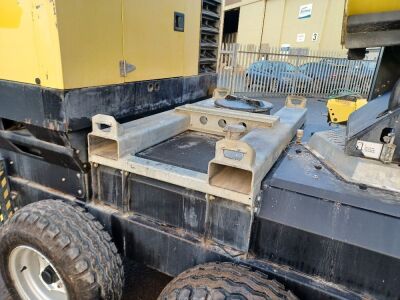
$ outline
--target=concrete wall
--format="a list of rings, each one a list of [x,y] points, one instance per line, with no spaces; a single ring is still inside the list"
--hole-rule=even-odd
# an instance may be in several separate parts
[[[289,44],[293,48],[306,48],[318,50],[326,50],[345,51],[340,44],[341,36],[342,24],[345,0],[226,0],[224,10],[236,8],[240,8],[240,15],[237,39],[237,43],[253,44],[257,45],[262,44],[267,44],[271,46],[279,46],[282,44]],[[300,6],[306,4],[313,4],[311,17],[306,19],[299,19],[298,17]],[[297,42],[297,34],[305,34],[305,38],[304,42]],[[318,33],[318,39],[312,42],[312,37],[313,33]]]

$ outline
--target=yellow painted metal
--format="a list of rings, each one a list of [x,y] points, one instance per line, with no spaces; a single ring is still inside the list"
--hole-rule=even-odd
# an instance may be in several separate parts
[[[35,83],[35,79],[39,78],[44,86],[50,86],[59,87],[62,82],[61,64],[56,23],[56,17],[53,11],[54,5],[51,1],[37,0],[6,0],[8,4],[5,10],[0,10],[0,20],[8,20],[1,23],[0,30],[0,79],[4,79],[30,83]]]
[[[198,74],[198,67],[200,32],[201,1],[171,0],[166,1],[148,0],[29,0],[0,0],[0,79],[36,84],[51,88],[66,89],[114,84],[126,82],[194,75]],[[185,14],[185,32],[174,31],[174,12],[181,12]],[[123,60],[136,66],[136,70],[125,77],[120,76],[119,62]]]
[[[1,1],[0,2],[0,12],[2,12],[0,20],[0,27],[7,28],[15,28],[19,26],[21,19],[22,14],[22,10],[20,6],[18,4],[17,0],[3,0]]]
[[[400,10],[400,0],[347,0],[347,14],[348,16],[360,14],[378,13],[392,11]]]
[[[202,1],[184,1],[185,5],[185,16],[186,14],[185,23],[184,53],[183,55],[184,63],[184,70],[183,75],[188,76],[197,75],[199,66],[200,44],[200,31],[201,19]]]
[[[201,1],[173,0],[166,1],[152,0],[128,0],[124,2],[123,14],[124,36],[124,56],[128,62],[136,67],[135,71],[128,74],[127,81],[149,80],[147,79],[174,77],[184,75],[193,75],[197,74],[198,68],[198,63],[200,32],[200,9]],[[185,13],[185,32],[174,31],[174,12]]]
[[[341,99],[329,99],[327,103],[327,106],[329,117],[330,122],[335,123],[346,123],[351,113],[368,103],[366,99],[347,100]]]
[[[57,13],[63,74],[63,88],[72,88],[123,83],[124,78],[120,76],[119,65],[119,61],[123,59],[122,38],[122,4],[121,0],[56,0]]]

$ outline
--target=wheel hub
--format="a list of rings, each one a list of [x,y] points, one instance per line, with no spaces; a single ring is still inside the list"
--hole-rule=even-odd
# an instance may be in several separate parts
[[[68,300],[69,298],[67,290],[63,281],[59,275],[56,269],[44,255],[34,248],[27,246],[19,246],[13,249],[9,257],[9,271],[15,287],[18,293],[23,300]]]
[[[43,280],[47,285],[51,285],[51,284],[55,283],[60,280],[57,275],[54,269],[50,266],[50,265],[46,267],[41,274],[41,276]]]

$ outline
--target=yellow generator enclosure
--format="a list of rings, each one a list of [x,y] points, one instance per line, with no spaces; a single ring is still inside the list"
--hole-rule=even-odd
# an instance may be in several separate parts
[[[202,1],[171,0],[9,0],[0,0],[0,80],[6,80],[40,85],[44,87],[60,89],[69,89],[175,77],[197,75],[199,71],[199,64],[202,12]]]

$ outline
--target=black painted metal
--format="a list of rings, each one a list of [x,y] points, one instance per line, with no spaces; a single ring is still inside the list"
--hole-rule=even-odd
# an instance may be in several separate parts
[[[348,155],[363,157],[362,152],[356,147],[358,139],[359,140],[377,143],[382,143],[382,134],[389,129],[393,131],[395,135],[394,143],[398,145],[394,152],[393,163],[400,163],[400,73],[400,45],[382,48],[378,62],[379,66],[376,70],[374,76],[373,85],[369,97],[369,103],[356,111],[350,115],[347,125],[347,133],[345,150]]]
[[[395,45],[399,45],[400,29],[400,11],[390,11],[392,12],[387,12],[368,14],[359,14],[348,17],[346,24],[345,44],[348,49],[389,46]]]
[[[347,126],[347,133],[345,147],[346,154],[360,157],[364,157],[360,149],[357,148],[357,143],[359,140],[383,144],[382,136],[390,129],[395,135],[394,144],[400,146],[400,104],[390,109],[389,108],[394,100],[398,101],[399,92],[395,93],[395,89],[391,93],[387,93],[382,96],[377,98],[350,115]],[[393,157],[393,163],[400,163],[400,147],[396,147]],[[397,84],[398,88],[400,89],[400,84]],[[396,98],[391,96],[395,94]]]
[[[380,299],[396,299],[400,293],[400,276],[397,271],[400,266],[400,239],[396,229],[400,227],[400,195],[376,189],[350,184],[338,179],[331,171],[327,169],[303,147],[298,147],[299,153],[292,149],[264,184],[263,200],[261,210],[256,219],[256,229],[253,236],[252,251],[256,257],[267,259],[279,264],[284,264],[302,272],[348,287],[356,291],[370,294]]]
[[[116,245],[125,255],[148,265],[166,274],[175,276],[193,266],[211,261],[232,261],[244,264],[265,273],[271,278],[276,279],[290,289],[301,299],[363,299],[362,295],[346,290],[343,286],[335,285],[278,264],[274,264],[267,260],[253,259],[246,259],[242,257],[234,257],[221,247],[210,242],[204,243],[203,239],[188,234],[177,228],[154,222],[141,216],[135,215],[126,217],[115,211],[96,205],[90,204],[88,210],[98,218],[113,235]]]
[[[136,154],[137,156],[185,168],[203,173],[208,173],[208,162],[215,157],[215,145],[217,141],[221,139],[221,137],[192,131],[187,131],[185,132]]]
[[[168,224],[177,228],[181,228],[183,231],[192,233],[199,236],[204,236],[206,233],[206,202],[205,195],[201,193],[180,187],[139,176],[130,176],[129,181],[130,199],[129,197],[130,209],[134,212],[152,219],[164,224]]]
[[[96,114],[109,114],[120,120],[128,120],[171,108],[186,103],[208,97],[216,83],[216,73],[211,73],[188,77],[182,77],[116,85],[65,90],[58,90],[46,88],[36,85],[32,85],[0,80],[0,117],[53,130],[65,132],[80,130],[91,126],[90,118]]]
[[[273,106],[272,104],[264,100],[253,99],[246,97],[241,97],[228,95],[224,98],[216,99],[215,102],[215,106],[220,107],[226,108],[234,110],[256,113],[270,114],[271,109],[272,110]]]
[[[374,99],[383,94],[392,90],[396,82],[400,77],[400,46],[393,46],[391,47],[386,47],[381,49],[377,65],[378,66],[375,70],[372,88],[369,97],[369,101]]]
[[[68,166],[76,170],[83,170],[82,164],[77,157],[76,152],[71,148],[59,145],[41,140],[29,135],[14,131],[0,130],[0,139],[5,143],[9,143],[10,146],[14,148],[16,152],[23,153],[40,158],[52,163],[63,166]]]
[[[185,232],[228,246],[240,251],[247,252],[251,231],[251,213],[246,206],[219,198],[208,201],[205,194],[148,178],[131,174],[126,176],[118,170],[102,166],[95,167],[93,181],[96,187],[96,200],[105,203],[123,211],[133,212],[156,222],[179,228]]]
[[[9,176],[20,178],[25,181],[25,185],[30,185],[35,184],[43,186],[47,188],[49,194],[65,193],[66,194],[79,199],[85,199],[88,195],[87,176],[80,171],[49,162],[39,157],[33,155],[11,151],[4,149],[1,149],[1,154],[5,160]],[[30,203],[30,199],[20,199],[24,203]],[[18,191],[13,185],[11,181],[11,189]]]

